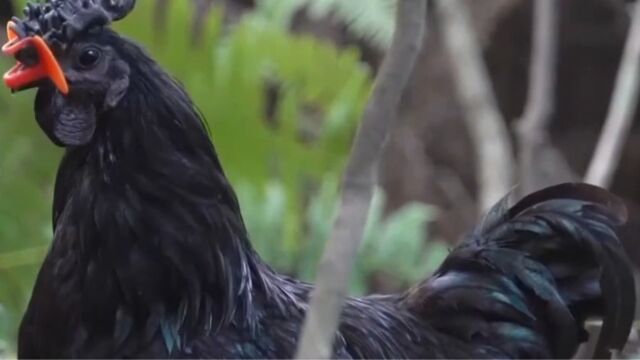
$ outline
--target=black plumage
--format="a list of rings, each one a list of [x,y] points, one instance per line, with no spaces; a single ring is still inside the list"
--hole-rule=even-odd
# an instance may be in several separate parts
[[[67,150],[58,171],[53,208],[54,240],[41,269],[20,330],[18,351],[21,358],[60,357],[114,357],[285,358],[293,356],[312,285],[278,274],[262,261],[251,247],[235,194],[225,176],[201,116],[181,86],[165,73],[140,47],[101,24],[75,33],[56,54],[71,88],[66,97],[47,81],[39,82],[35,107],[36,119],[48,136]],[[348,299],[335,337],[335,358],[568,358],[585,339],[584,322],[588,317],[601,317],[605,322],[596,355],[605,357],[609,349],[623,346],[633,318],[634,291],[630,268],[614,230],[625,218],[625,208],[616,197],[598,188],[582,184],[565,184],[534,193],[509,209],[505,199],[492,209],[478,227],[451,253],[435,274],[402,294]],[[87,67],[81,59],[88,49],[99,52],[99,59]]]

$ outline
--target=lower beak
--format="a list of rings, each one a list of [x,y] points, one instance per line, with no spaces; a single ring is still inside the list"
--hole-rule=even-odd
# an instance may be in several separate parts
[[[15,31],[12,32],[12,23],[8,23],[8,34],[9,42],[2,47],[2,52],[6,55],[17,57],[18,63],[6,73],[3,78],[6,85],[13,91],[21,90],[32,87],[42,80],[50,79],[58,89],[62,93],[66,95],[69,91],[68,84],[59,64],[52,52],[44,40],[39,36],[35,36],[20,38],[16,35]],[[21,61],[23,57],[22,54],[27,51],[31,51],[28,61]]]

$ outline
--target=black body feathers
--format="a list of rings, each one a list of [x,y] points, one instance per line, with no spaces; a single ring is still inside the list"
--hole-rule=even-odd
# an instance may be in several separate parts
[[[261,261],[251,247],[234,192],[227,181],[198,111],[182,88],[166,74],[136,45],[108,31],[99,35],[130,68],[130,86],[118,106],[98,114],[96,133],[88,144],[68,148],[59,170],[53,207],[54,241],[40,272],[19,334],[19,356],[23,358],[58,357],[120,357],[285,358],[293,356],[311,285],[278,274]],[[537,192],[508,209],[504,201],[491,211],[479,228],[454,250],[435,275],[403,294],[348,299],[336,337],[335,356],[345,358],[464,358],[569,357],[584,338],[583,321],[588,317],[603,317],[606,336],[600,338],[598,356],[623,345],[629,331],[634,293],[630,268],[616,237],[615,226],[624,219],[624,208],[613,195],[589,185],[567,184]],[[46,112],[47,101],[36,103],[36,112]],[[45,86],[38,95],[41,100],[49,94]]]

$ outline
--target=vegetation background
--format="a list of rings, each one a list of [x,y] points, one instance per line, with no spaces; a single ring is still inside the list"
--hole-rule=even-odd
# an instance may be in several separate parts
[[[207,119],[213,139],[227,173],[237,191],[254,246],[266,261],[281,271],[311,281],[329,231],[337,200],[339,179],[374,76],[393,32],[393,0],[141,0],[134,12],[116,26],[119,31],[143,44],[157,61],[183,83]],[[446,52],[437,15],[430,10],[427,38],[408,90],[404,95],[399,124],[388,144],[367,230],[351,285],[352,294],[397,291],[434,270],[447,253],[447,248],[475,223],[480,212],[478,175],[474,144],[463,119],[463,109],[455,91],[451,62]],[[55,171],[63,151],[46,140],[33,118],[33,91],[16,94],[0,89],[0,358],[14,358],[17,327],[40,264],[52,238],[50,212]],[[564,161],[562,171],[545,169],[549,182],[583,177],[606,114],[630,19],[629,0],[564,0],[559,3],[560,28],[558,38],[557,84],[549,133],[551,141]],[[512,124],[522,116],[527,94],[533,0],[464,0],[492,82],[495,98],[511,136],[507,141],[517,143]],[[636,264],[640,264],[640,244],[635,238],[640,229],[640,122],[635,120],[611,189],[627,201],[632,219],[624,231],[624,244]],[[0,0],[0,18],[7,16],[8,5],[19,11],[26,0]],[[0,68],[9,69],[13,59],[0,59]]]
[[[160,24],[155,1],[139,1],[135,12],[116,26],[119,31],[143,44],[157,61],[183,83],[208,121],[216,148],[240,199],[243,213],[257,251],[278,270],[311,281],[329,231],[338,193],[338,182],[355,129],[371,87],[373,72],[361,59],[360,50],[354,47],[341,48],[331,42],[309,35],[295,34],[289,31],[295,12],[304,6],[304,1],[266,1],[256,1],[255,7],[229,26],[223,7],[212,7],[196,38],[207,39],[196,44],[193,32],[193,4],[187,1],[171,1],[166,10],[166,18]],[[13,355],[16,331],[39,266],[52,238],[50,211],[55,173],[62,151],[49,143],[34,121],[32,111],[34,91],[11,95],[8,91],[0,91],[0,235],[0,357]],[[388,216],[384,216],[385,192],[377,190],[365,241],[351,288],[354,294],[371,292],[375,276],[385,276],[394,286],[404,286],[423,277],[435,268],[447,254],[443,244],[426,242],[426,223],[434,209],[424,204],[412,203]],[[373,8],[385,12],[367,15],[368,20],[361,18],[356,31],[371,34],[378,44],[387,44],[393,27],[393,10],[386,1]],[[320,16],[333,5],[319,1],[314,11]],[[365,2],[356,1],[357,6],[341,11],[359,15]],[[0,63],[7,70],[14,60],[4,58]],[[23,1],[16,1],[16,7],[21,8]]]

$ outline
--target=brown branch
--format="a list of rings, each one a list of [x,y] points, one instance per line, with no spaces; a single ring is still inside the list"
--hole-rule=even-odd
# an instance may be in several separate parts
[[[205,28],[207,17],[210,12],[213,5],[213,0],[193,0],[193,16],[191,33],[192,45],[196,46],[200,44],[202,40],[203,35]]]
[[[310,306],[305,319],[301,339],[298,347],[297,358],[329,358],[332,354],[332,346],[352,269],[362,237],[369,209],[374,186],[377,181],[377,173],[382,150],[397,116],[400,100],[412,72],[422,44],[426,18],[426,0],[400,0],[397,7],[396,26],[391,46],[383,62],[374,84],[373,92],[364,112],[362,122],[357,133],[343,180],[340,205],[331,236],[319,265],[316,286],[310,296]]]
[[[4,21],[8,21],[9,20],[15,15],[15,8],[13,2],[10,0],[0,0],[0,20]]]
[[[442,192],[447,203],[453,210],[458,217],[456,224],[459,226],[473,226],[477,218],[476,209],[476,205],[472,195],[465,186],[460,176],[450,169],[444,166],[440,166],[434,168],[434,180],[436,184]]]
[[[613,94],[605,123],[585,177],[586,182],[606,187],[610,186],[622,154],[622,151],[631,127],[638,101],[640,58],[640,1],[635,3],[630,27],[616,79]]]
[[[10,20],[15,14],[15,8],[13,2],[10,0],[0,0],[0,22],[1,20],[3,24],[4,23]],[[7,40],[6,35],[4,32],[0,36],[0,40],[3,43]]]
[[[558,40],[558,2],[554,0],[539,0],[534,2],[534,7],[532,27],[532,46],[529,73],[529,80],[528,97],[523,116],[516,124],[516,132],[519,144],[519,163],[521,191],[525,194],[556,183],[573,180],[573,176],[563,156],[550,142],[548,128],[554,109]]]
[[[640,74],[640,1],[636,1],[631,12],[631,21],[620,65],[618,70],[606,120],[585,176],[585,182],[595,184],[607,188],[611,186],[625,144],[630,131],[637,106]],[[632,346],[634,342],[632,338],[640,330],[640,324],[636,323],[630,337]],[[590,331],[590,339],[598,338],[596,333],[600,328]],[[588,348],[578,354],[579,356],[592,349]],[[634,358],[638,354],[630,354],[629,358]],[[640,306],[640,302],[636,302],[636,310]],[[590,341],[588,345],[593,346],[594,341]],[[636,284],[639,277],[636,273]]]
[[[169,0],[156,0],[156,3],[154,9],[153,24],[156,36],[155,41],[161,41],[165,33],[168,19]]]
[[[449,57],[452,64],[452,71],[460,101],[463,107],[465,114],[464,118],[476,148],[475,154],[476,158],[477,178],[479,190],[479,205],[482,210],[486,210],[508,192],[513,184],[512,180],[514,164],[508,130],[496,104],[487,70],[484,64],[478,44],[470,24],[468,9],[458,0],[440,0],[436,3],[445,44],[449,53]]]

